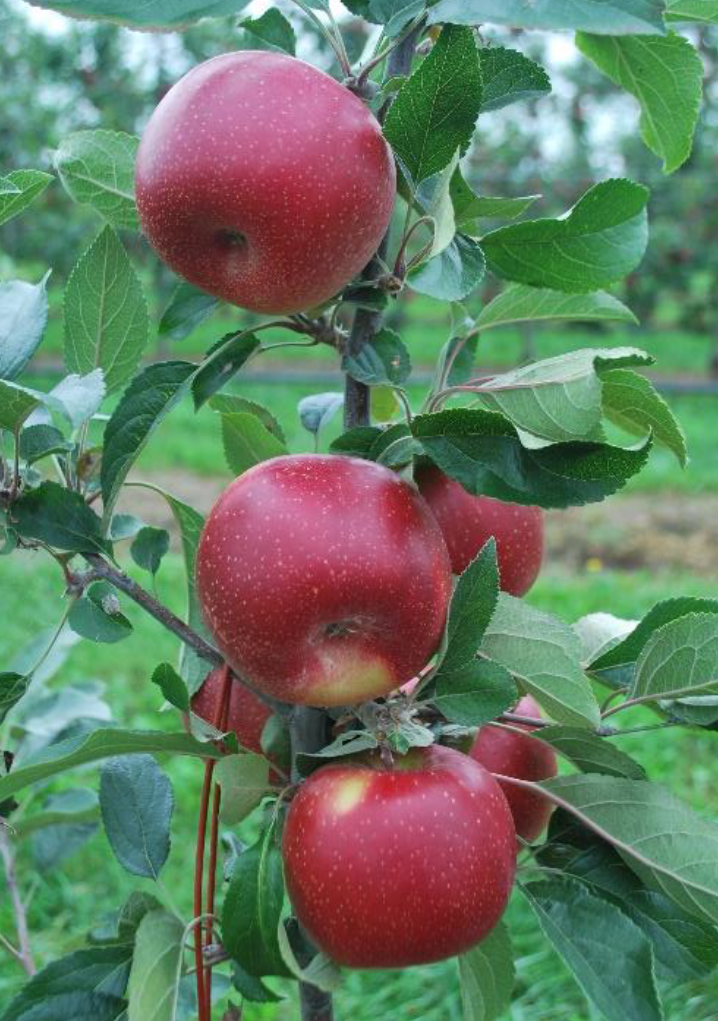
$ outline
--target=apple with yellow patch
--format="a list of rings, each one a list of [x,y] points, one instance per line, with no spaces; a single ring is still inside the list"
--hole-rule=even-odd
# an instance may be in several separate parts
[[[339,764],[320,769],[304,782],[291,804],[283,834],[283,854],[287,887],[296,916],[317,946],[339,964],[356,968],[405,967],[443,959],[464,952],[486,936],[504,912],[515,878],[516,836],[507,800],[492,775],[469,756],[435,744],[429,748],[413,749],[387,769],[373,753],[362,763]]]
[[[347,705],[383,695],[415,676],[436,651],[442,636],[451,589],[451,576],[447,550],[437,523],[414,486],[383,466],[359,459],[334,455],[296,455],[274,458],[252,467],[225,490],[209,515],[200,540],[197,557],[197,591],[209,629],[227,662],[257,689],[287,702],[320,706]]]

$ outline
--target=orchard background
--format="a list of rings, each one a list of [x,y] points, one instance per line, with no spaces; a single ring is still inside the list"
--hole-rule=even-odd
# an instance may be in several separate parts
[[[478,16],[480,48],[509,47],[546,66],[553,90],[534,72],[503,85],[516,93],[482,109],[471,147],[462,160],[465,178],[478,194],[513,198],[521,220],[562,215],[597,181],[627,177],[650,187],[650,237],[644,258],[605,285],[642,320],[638,326],[625,308],[606,318],[589,305],[566,321],[508,322],[481,330],[474,375],[483,377],[582,348],[641,347],[657,360],[648,371],[685,430],[691,463],[681,469],[682,444],[659,414],[655,445],[645,466],[607,501],[547,512],[547,553],[541,576],[524,601],[569,623],[599,610],[638,621],[658,602],[678,596],[715,597],[718,575],[717,343],[716,280],[718,96],[718,6],[709,0],[619,0],[605,5],[611,17],[648,18],[649,34],[629,35],[623,52],[647,121],[659,127],[638,137],[639,106],[577,49],[569,29],[583,30],[583,53],[600,53],[599,23],[575,22],[577,4],[555,4],[565,9],[541,23],[546,4],[504,4],[507,17]],[[57,3],[38,8],[9,0],[0,4],[0,173],[11,185],[0,197],[0,281],[38,283],[49,269],[47,326],[41,288],[22,304],[9,286],[0,291],[0,377],[16,378],[2,361],[3,346],[15,337],[33,354],[18,383],[47,394],[66,376],[63,308],[74,267],[107,221],[117,230],[148,302],[148,324],[137,360],[201,359],[226,334],[257,325],[259,318],[227,305],[176,302],[177,278],[157,259],[134,227],[129,142],[108,151],[107,136],[74,136],[89,129],[140,134],[157,102],[188,68],[219,53],[244,48],[286,49],[341,78],[333,52],[315,20],[328,24],[320,4],[312,17],[287,2],[262,21],[263,5],[184,3],[183,30],[140,34],[107,22],[74,21],[51,11],[131,18],[133,4]],[[4,843],[7,886],[0,900],[0,934],[16,947],[18,916],[26,918],[33,969],[82,949],[136,889],[153,895],[187,921],[192,918],[196,818],[202,783],[200,760],[158,753],[174,792],[171,851],[158,882],[128,874],[110,850],[98,808],[99,770],[96,762],[21,791]],[[109,726],[178,733],[178,711],[160,712],[167,693],[150,680],[158,663],[177,663],[177,639],[122,594],[121,613],[95,643],[65,626],[39,666],[67,606],[59,566],[41,551],[14,549],[0,560],[0,670],[33,681],[0,726],[0,748],[26,758],[61,740]],[[454,960],[398,972],[346,972],[334,994],[337,1017],[363,1021],[386,1015],[404,1019],[485,1018],[574,1021],[609,1016],[649,1021],[659,1016],[649,994],[618,1003],[609,1014],[587,1001],[522,897],[514,896],[507,912],[517,970],[509,1005],[462,1001]],[[233,475],[256,459],[216,400],[197,411],[187,396],[168,415],[132,467],[130,481],[145,480],[206,514]],[[221,388],[272,409],[291,451],[324,450],[343,433],[339,397],[344,387],[336,350],[322,345],[262,354]],[[515,278],[508,267],[505,279],[480,273],[458,307],[409,287],[387,305],[387,322],[399,335],[413,362],[405,388],[415,412],[421,406],[442,346]],[[715,816],[717,791],[711,693],[703,684],[704,729],[652,731],[622,736],[619,747],[699,813]],[[185,564],[176,521],[161,493],[127,486],[116,509],[159,531],[145,532],[146,547],[119,542],[116,551],[121,568],[180,616],[185,612]],[[682,941],[677,926],[671,935],[691,962],[672,975],[657,971],[666,1019],[708,1021],[718,1016],[715,942]],[[296,983],[271,977],[266,985],[286,999],[259,1004],[228,988],[228,970],[215,968],[216,1016],[232,1018],[227,1002],[241,1003],[242,1018],[296,1018]],[[22,1000],[27,966],[0,947],[0,1019],[24,1019],[35,999]],[[352,64],[360,63],[378,30],[359,1],[333,8]],[[631,43],[660,46],[667,7],[671,26],[695,47],[704,65],[703,106],[699,117],[700,74],[680,43],[647,69],[631,61]],[[599,968],[608,991],[654,981],[638,968],[630,972],[606,939]],[[256,838],[264,821],[260,810],[225,830],[223,850],[227,859]],[[4,222],[20,169],[41,171],[34,200]],[[372,1],[398,33],[423,14],[423,5]],[[374,420],[401,422],[401,411],[387,386],[373,392]],[[68,411],[51,409],[65,434],[82,427],[83,395],[68,394]],[[156,1013],[156,1019],[196,1017],[192,975],[186,975],[173,1013]],[[86,1016],[78,1006],[60,1008],[53,988],[42,993],[46,1021]],[[157,3],[133,20],[172,27],[174,5]],[[655,724],[651,707],[627,711],[626,727]],[[28,484],[53,476],[50,459],[37,462]],[[92,411],[112,415],[122,388]],[[101,442],[104,420],[90,425],[91,442]],[[610,442],[634,443],[609,423]],[[482,219],[481,234],[512,220]],[[221,17],[190,23],[219,5]],[[262,340],[279,343],[288,335],[269,331]],[[455,10],[473,10],[472,0],[455,0]],[[718,858],[712,854],[713,886],[718,889]],[[318,437],[307,430],[326,411]],[[13,447],[6,431],[4,458]]]

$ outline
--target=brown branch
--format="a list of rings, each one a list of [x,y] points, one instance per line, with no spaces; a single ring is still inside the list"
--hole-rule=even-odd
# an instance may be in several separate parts
[[[347,429],[370,424],[370,388],[347,375],[345,379],[344,414],[344,424]],[[380,330],[383,320],[383,313],[362,308],[357,308],[350,335],[347,341],[346,350],[349,355],[356,356],[362,349]],[[409,74],[421,28],[417,25],[388,56],[385,79]],[[375,256],[362,273],[362,281],[374,280],[383,273],[383,261],[390,241],[390,229],[388,229]],[[379,121],[383,122],[392,100],[390,96],[379,112]]]
[[[73,577],[74,584],[82,590],[96,580],[105,580],[124,593],[141,607],[151,616],[213,666],[223,666],[224,660],[219,652],[169,609],[157,600],[126,574],[110,564],[99,554],[84,554],[86,561],[91,565],[91,571]],[[234,677],[276,713],[287,717],[292,707],[256,689],[243,678],[235,672]]]
[[[25,909],[20,892],[15,871],[15,861],[13,851],[5,827],[0,825],[0,856],[3,862],[7,885],[12,904],[19,945],[19,951],[13,950],[23,966],[28,976],[33,976],[37,971],[30,946]],[[11,944],[5,944],[9,948]]]

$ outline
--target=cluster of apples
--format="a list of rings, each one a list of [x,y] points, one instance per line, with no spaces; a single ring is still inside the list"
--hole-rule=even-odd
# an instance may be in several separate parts
[[[197,589],[208,627],[228,665],[258,691],[289,703],[323,707],[345,706],[387,696],[419,673],[431,660],[441,642],[454,575],[461,573],[492,534],[496,537],[502,588],[523,595],[537,575],[542,557],[542,512],[474,497],[431,465],[417,469],[416,486],[380,465],[347,457],[310,455],[277,458],[254,467],[225,490],[208,518],[197,554]],[[304,312],[330,300],[366,266],[388,227],[397,187],[394,160],[376,119],[361,100],[338,82],[304,62],[273,52],[246,51],[221,55],[195,68],[170,90],[149,120],[136,159],[136,198],[144,233],[166,263],[204,292],[265,315]],[[290,806],[283,837],[286,882],[296,915],[316,944],[340,964],[356,967],[395,967],[432,961],[462,952],[488,935],[504,910],[515,878],[516,834],[532,841],[547,823],[547,803],[507,785],[504,791],[488,770],[532,780],[554,774],[557,765],[549,748],[527,735],[485,727],[467,755],[437,744],[397,757],[389,769],[378,755],[322,768],[302,783]],[[247,688],[233,681],[226,726],[245,748],[261,753],[261,735],[271,710]],[[193,712],[214,721],[222,683],[214,671],[193,699]],[[538,705],[523,700],[518,711],[538,716]]]
[[[208,517],[197,552],[197,590],[208,627],[228,664],[257,690],[289,703],[328,707],[387,697],[423,669],[437,651],[445,623],[454,572],[463,569],[493,533],[516,593],[532,583],[540,562],[541,530],[536,510],[496,504],[471,496],[432,467],[418,470],[417,486],[373,462],[335,455],[291,455],[262,462],[239,477],[224,491]],[[487,726],[480,730],[468,755],[440,745],[412,750],[388,767],[377,753],[320,769],[303,782],[292,801],[284,829],[283,850],[288,892],[298,918],[319,947],[339,963],[354,967],[398,967],[450,957],[481,941],[503,914],[514,880],[518,834],[531,841],[545,828],[550,808],[544,799],[495,780],[490,772],[532,780],[554,775],[557,763],[550,748],[528,735]],[[244,747],[260,753],[261,733],[271,710],[243,685],[233,682],[227,725]],[[192,710],[205,719],[214,719],[221,685],[214,671],[194,698]],[[539,707],[524,697],[517,712],[538,717]]]

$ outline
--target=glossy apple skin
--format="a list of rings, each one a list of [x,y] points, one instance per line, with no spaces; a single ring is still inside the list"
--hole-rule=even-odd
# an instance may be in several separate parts
[[[287,889],[297,917],[317,945],[339,964],[356,968],[404,967],[443,959],[467,950],[490,932],[505,910],[515,877],[516,837],[507,801],[491,775],[468,756],[436,744],[395,760],[395,768],[387,771],[377,759],[369,765],[344,764],[322,768],[304,782],[289,809],[282,841]]]
[[[335,455],[298,455],[275,458],[255,466],[226,488],[207,519],[197,553],[197,589],[206,622],[227,662],[258,689],[285,701],[311,705],[347,705],[383,695],[413,677],[429,660],[441,641],[451,587],[450,565],[442,535],[430,511],[414,487],[389,470],[372,462]]]
[[[556,776],[558,769],[557,759],[553,750],[547,745],[529,735],[531,728],[525,725],[519,728],[528,732],[526,736],[491,726],[480,727],[469,755],[491,772],[531,781],[539,781]],[[547,799],[506,783],[500,782],[512,812],[517,835],[529,842],[534,842],[545,830],[553,809],[552,803]],[[526,696],[518,702],[514,712],[519,715],[535,718],[541,717],[540,706],[531,696]]]
[[[540,508],[503,502],[487,497],[476,497],[466,491],[459,482],[449,478],[434,465],[421,466],[416,470],[416,480],[420,490],[438,521],[448,548],[454,574],[459,575],[464,571],[490,537],[495,536],[501,589],[515,596],[522,596],[530,589],[537,577],[542,563],[544,544],[543,512]]]
[[[386,231],[395,198],[395,165],[379,124],[363,102],[341,84],[310,65],[284,54],[250,50],[220,55],[190,70],[164,97],[145,128],[137,156],[135,183],[137,204],[143,230],[153,248],[173,270],[212,295],[259,313],[289,313],[307,310],[331,298],[368,263]]]
[[[271,709],[247,688],[235,680],[231,680],[230,695],[226,731],[234,733],[240,745],[247,750],[262,755],[261,738],[264,727],[272,713]],[[191,699],[191,708],[194,713],[210,724],[215,725],[223,683],[223,669],[217,668],[209,673],[202,686]]]

